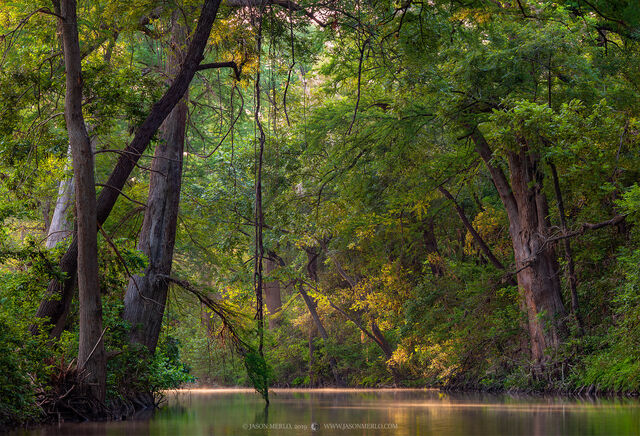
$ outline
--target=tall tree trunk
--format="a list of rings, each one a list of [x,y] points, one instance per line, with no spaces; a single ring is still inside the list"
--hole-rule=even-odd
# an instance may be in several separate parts
[[[472,138],[478,152],[484,161],[490,173],[499,195],[506,209],[509,221],[509,230],[514,251],[518,286],[527,315],[532,359],[541,364],[545,359],[544,350],[549,347],[557,349],[564,331],[563,319],[565,311],[562,302],[556,257],[552,247],[547,246],[546,239],[549,235],[548,208],[546,197],[542,189],[542,174],[538,167],[538,159],[523,140],[518,151],[508,151],[508,161],[510,176],[510,184],[501,169],[492,164],[492,152],[484,137],[476,127],[472,127]]]
[[[269,329],[275,329],[279,324],[279,320],[278,316],[282,306],[280,282],[276,279],[269,279],[269,275],[277,268],[277,264],[271,259],[267,257],[264,259],[265,265],[265,271],[267,280],[265,280],[264,287],[265,300],[268,312],[268,325]]]
[[[105,222],[113,207],[131,172],[157,130],[185,93],[203,58],[203,53],[221,0],[205,0],[198,23],[180,71],[160,100],[154,104],[148,116],[137,130],[131,143],[124,149],[97,200],[97,223],[101,225]],[[70,246],[61,259],[59,265],[61,272],[66,273],[66,277],[61,282],[54,278],[50,281],[45,296],[36,313],[36,318],[47,319],[52,325],[51,336],[58,336],[64,327],[73,294],[73,280],[76,276],[78,243],[75,237]],[[34,324],[29,328],[32,333],[38,332],[38,325]]]
[[[527,307],[532,354],[535,360],[540,362],[544,361],[544,350],[548,347],[556,349],[560,343],[563,333],[563,320],[565,312],[561,297],[561,288],[558,273],[558,265],[553,247],[545,243],[550,234],[548,216],[548,205],[546,197],[542,190],[542,174],[539,169],[537,156],[523,144],[518,153],[509,152],[509,163],[511,183],[518,208],[520,228],[517,237],[513,237],[518,281],[519,285],[523,290]]]
[[[79,299],[79,341],[78,362],[79,370],[86,374],[84,381],[90,394],[100,401],[105,400],[106,390],[106,359],[102,334],[102,311],[100,291],[98,280],[97,231],[96,202],[93,155],[88,134],[82,112],[82,83],[81,56],[79,43],[75,0],[61,0],[60,5],[61,24],[66,78],[65,116],[73,160],[75,185],[78,252],[77,256]]]
[[[170,275],[172,264],[179,207],[187,109],[186,96],[178,103],[164,122],[161,128],[161,138],[156,148],[153,161],[147,205],[137,248],[148,256],[149,263],[142,277],[136,275],[130,279],[124,300],[124,319],[131,324],[130,341],[144,345],[153,353],[156,347],[161,327],[166,302],[169,283],[161,277]],[[178,21],[177,11],[172,18],[172,35],[166,70],[168,76],[172,77],[176,74],[183,59],[181,48],[186,40],[186,29]]]

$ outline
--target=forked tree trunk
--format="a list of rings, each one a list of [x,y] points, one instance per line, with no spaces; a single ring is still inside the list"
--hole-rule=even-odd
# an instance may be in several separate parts
[[[200,64],[221,0],[205,0],[199,19],[186,56],[179,73],[161,99],[154,104],[148,116],[137,130],[132,141],[123,151],[106,183],[107,187],[102,190],[97,201],[97,223],[101,225],[105,222],[116,202],[131,172],[157,130],[185,93]],[[73,284],[77,269],[77,260],[78,242],[75,238],[59,262],[60,271],[67,275],[63,280],[51,279],[45,295],[36,313],[36,318],[45,319],[52,325],[50,336],[54,337],[59,336],[64,327],[73,295]],[[35,334],[40,330],[37,323],[30,326],[30,331]]]
[[[97,235],[96,201],[93,155],[88,134],[82,112],[82,75],[75,0],[61,0],[60,9],[64,59],[66,76],[65,115],[70,146],[72,150],[75,183],[78,252],[77,256],[79,300],[79,335],[78,368],[84,375],[83,381],[88,394],[103,402],[106,394],[106,359],[102,334],[102,311],[100,291],[98,280]]]
[[[124,318],[131,325],[130,341],[144,345],[153,353],[157,345],[168,292],[168,282],[161,277],[170,275],[171,271],[179,206],[187,108],[186,95],[174,108],[161,127],[161,138],[157,146],[152,164],[148,200],[138,245],[138,249],[147,255],[149,263],[142,276],[136,275],[130,279],[124,299]],[[186,32],[183,26],[178,23],[178,14],[174,13],[172,27],[171,49],[168,56],[166,72],[169,77],[175,76],[183,59],[181,48],[186,40]]]
[[[511,182],[518,209],[519,231],[516,236],[512,235],[519,287],[522,288],[527,308],[532,355],[536,361],[544,361],[544,351],[548,346],[556,350],[561,340],[565,310],[562,302],[557,260],[553,247],[546,244],[546,240],[550,235],[548,216],[549,214],[546,196],[542,190],[542,174],[539,169],[537,156],[523,144],[518,153],[510,152],[508,156]]]
[[[538,167],[538,158],[534,152],[528,148],[525,140],[521,141],[520,150],[508,152],[508,161],[510,176],[510,184],[501,169],[492,164],[492,153],[488,143],[477,128],[473,128],[471,136],[478,152],[485,162],[508,215],[510,232],[516,265],[518,287],[527,316],[530,340],[531,354],[534,361],[542,364],[545,360],[544,350],[548,348],[557,349],[564,332],[564,319],[565,312],[561,297],[561,292],[556,257],[552,247],[545,243],[549,234],[548,209],[547,200],[542,188],[542,174]]]

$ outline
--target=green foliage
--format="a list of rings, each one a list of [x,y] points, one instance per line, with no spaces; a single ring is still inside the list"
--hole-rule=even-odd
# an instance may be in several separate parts
[[[16,327],[13,320],[9,319],[6,315],[1,315],[0,320],[0,375],[0,429],[16,426],[28,421],[39,418],[39,410],[36,405],[34,387],[28,373],[36,362],[29,359],[36,356],[30,356],[27,349],[28,345],[23,342],[27,333]]]
[[[625,279],[617,290],[614,298],[613,321],[607,332],[596,340],[607,345],[603,347],[597,347],[585,360],[575,375],[576,383],[583,385],[593,385],[602,389],[618,391],[637,392],[640,388],[640,367],[638,363],[640,356],[640,271],[638,267],[640,263],[640,249],[624,253],[618,257],[619,270]]]
[[[269,402],[268,391],[271,382],[270,377],[270,369],[266,361],[262,355],[256,351],[252,350],[247,352],[243,356],[244,364],[251,384],[267,403]]]
[[[177,340],[166,335],[158,345],[154,355],[150,356],[145,346],[124,345],[116,356],[108,361],[108,379],[109,395],[112,399],[119,398],[128,399],[132,394],[143,392],[158,394],[165,390],[177,388],[183,384],[195,381],[194,377],[189,374],[189,369],[180,359],[179,344]]]
[[[223,322],[183,292],[171,289],[157,353],[129,344],[128,326],[122,319],[124,291],[131,275],[141,273],[149,264],[136,247],[150,181],[148,151],[130,177],[104,228],[110,240],[100,237],[100,276],[111,399],[138,391],[156,392],[196,380],[201,384],[252,385],[265,397],[269,386],[316,386],[336,384],[336,376],[351,386],[456,385],[495,389],[570,389],[592,384],[604,389],[640,390],[640,231],[640,152],[640,25],[637,5],[631,1],[429,2],[428,7],[419,3],[341,1],[334,4],[343,11],[358,10],[357,17],[335,11],[317,14],[328,26],[314,26],[301,10],[282,15],[274,4],[264,9],[262,53],[257,53],[255,25],[232,14],[216,22],[210,38],[206,61],[233,60],[243,66],[240,80],[225,69],[199,71],[191,84],[180,210],[172,274],[206,285],[203,292],[234,322]],[[63,337],[46,348],[45,338],[26,335],[50,277],[61,277],[56,265],[65,244],[46,252],[42,243],[65,165],[68,140],[63,117],[64,70],[52,15],[39,13],[23,22],[32,5],[10,0],[0,12],[0,364],[6,370],[0,393],[0,421],[32,418],[35,391],[46,388],[57,361],[68,365],[77,351],[78,302],[73,300]],[[164,70],[173,5],[159,9],[149,0],[81,2],[80,40],[83,51],[84,111],[91,135],[97,137],[96,180],[105,180],[121,150],[167,85]],[[549,239],[564,232],[552,172],[557,172],[577,284],[578,312],[567,317],[568,335],[540,368],[529,358],[522,297],[512,282],[516,268],[508,215],[487,163],[511,180],[511,159],[520,152],[534,162],[538,188],[546,200],[537,219],[549,222]],[[283,309],[268,316],[275,326],[265,332],[264,359],[257,351],[253,262],[256,155],[255,95],[252,87],[259,67],[261,75],[261,120],[266,136],[263,170],[264,252],[277,266],[265,279],[279,282]],[[560,239],[548,244],[560,266],[565,307],[569,307],[568,257]],[[484,163],[469,135],[477,127],[488,141],[493,156]],[[473,233],[458,218],[463,213],[503,267],[489,261]],[[323,340],[300,292],[304,287],[328,336]],[[191,27],[198,4],[189,0],[178,15]],[[581,224],[602,222],[624,213],[625,222],[592,230]],[[455,204],[438,189],[446,188],[455,199]]]
[[[0,428],[7,428],[42,419],[41,410],[36,405],[36,395],[46,389],[53,369],[52,362],[60,357],[63,349],[57,341],[51,344],[45,334],[33,335],[27,330],[34,321],[33,315],[41,297],[42,290],[49,278],[61,276],[54,261],[54,254],[41,249],[33,239],[27,239],[23,246],[17,246],[7,239],[0,239],[0,258],[2,262],[0,269],[0,332],[0,401]]]

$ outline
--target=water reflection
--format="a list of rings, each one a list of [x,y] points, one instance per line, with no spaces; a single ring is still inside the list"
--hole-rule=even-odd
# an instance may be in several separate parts
[[[124,434],[128,436],[201,435],[309,435],[313,434],[366,435],[434,435],[451,436],[474,435],[516,435],[539,436],[564,435],[634,435],[640,433],[640,404],[637,400],[619,399],[570,399],[555,397],[530,397],[526,396],[448,393],[426,389],[404,390],[389,389],[377,390],[328,389],[316,390],[271,390],[271,407],[265,408],[260,396],[251,390],[233,389],[199,389],[167,393],[167,405],[150,417],[121,422],[77,424],[65,424],[15,433],[22,435],[81,435],[107,436]]]

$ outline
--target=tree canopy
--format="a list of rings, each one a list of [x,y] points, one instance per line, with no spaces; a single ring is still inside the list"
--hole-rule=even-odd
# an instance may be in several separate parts
[[[0,426],[62,413],[79,419],[92,408],[102,417],[131,412],[163,389],[187,383],[254,386],[268,400],[268,386],[443,386],[491,389],[639,391],[640,385],[640,254],[638,229],[640,204],[640,9],[635,1],[565,0],[382,1],[352,0],[313,1],[191,0],[180,1],[56,0],[48,2],[5,1],[0,10],[0,346]]]

